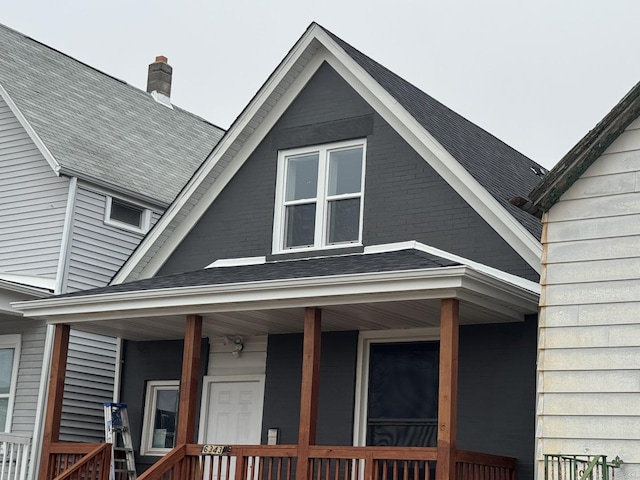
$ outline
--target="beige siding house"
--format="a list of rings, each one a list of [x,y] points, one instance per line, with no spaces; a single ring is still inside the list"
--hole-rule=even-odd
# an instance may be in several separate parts
[[[536,437],[539,480],[544,477],[544,454],[606,455],[610,461],[618,456],[625,462],[615,473],[616,479],[640,479],[640,118],[640,84],[638,84],[612,111],[565,156],[530,196],[542,215],[544,227],[539,327]]]

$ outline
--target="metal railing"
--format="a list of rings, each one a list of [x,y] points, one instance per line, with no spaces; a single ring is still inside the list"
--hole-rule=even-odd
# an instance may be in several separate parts
[[[31,443],[31,438],[27,436],[7,433],[0,433],[0,480],[25,480],[27,476]]]
[[[580,455],[544,454],[544,464],[545,480],[614,480],[615,476],[615,470],[619,468],[623,462],[618,456],[612,462],[607,462],[607,457],[603,455]]]

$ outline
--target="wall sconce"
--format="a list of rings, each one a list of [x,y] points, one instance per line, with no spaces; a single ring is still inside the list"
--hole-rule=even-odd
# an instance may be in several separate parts
[[[225,345],[228,342],[232,344],[233,348],[231,352],[234,357],[238,358],[243,350],[244,348],[244,341],[243,337],[239,335],[233,336],[225,336]]]

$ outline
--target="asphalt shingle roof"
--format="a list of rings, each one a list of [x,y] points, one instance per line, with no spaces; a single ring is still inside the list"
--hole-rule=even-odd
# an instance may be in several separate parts
[[[157,102],[147,93],[91,67],[5,26],[0,25],[0,83],[66,173],[112,186],[121,191],[137,197],[169,204],[220,139],[224,131],[209,122],[175,106],[171,109]]]
[[[540,183],[541,179],[532,171],[531,166],[538,170],[543,167],[447,107],[325,29],[330,36],[370,75],[394,98],[499,202],[530,232],[540,240],[542,222],[509,203],[510,198],[524,196]]]
[[[460,264],[444,258],[413,249],[379,253],[335,256],[282,261],[272,261],[255,265],[216,267],[189,272],[157,277],[72,293],[60,297],[75,297],[99,294],[141,291],[169,288],[215,285],[301,278],[322,277],[339,275],[399,271],[454,266]]]

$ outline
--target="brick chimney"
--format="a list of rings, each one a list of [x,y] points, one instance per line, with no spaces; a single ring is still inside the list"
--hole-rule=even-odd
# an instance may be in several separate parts
[[[157,56],[154,63],[150,63],[148,70],[147,92],[150,93],[155,100],[160,103],[171,108],[170,96],[171,92],[172,71],[172,67],[167,63],[168,59],[164,56]]]

